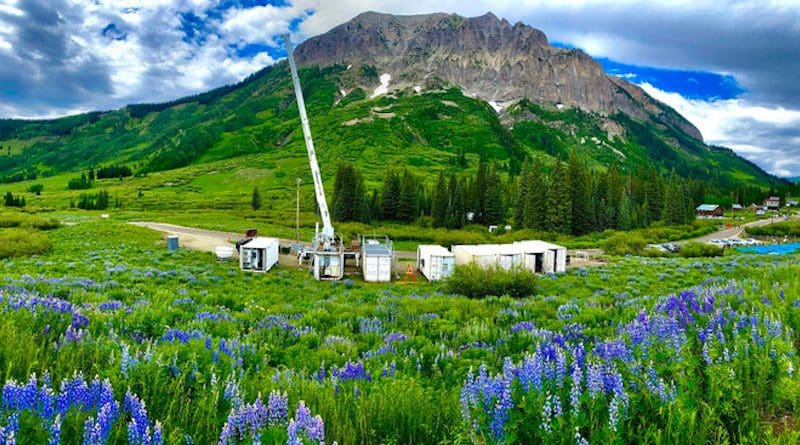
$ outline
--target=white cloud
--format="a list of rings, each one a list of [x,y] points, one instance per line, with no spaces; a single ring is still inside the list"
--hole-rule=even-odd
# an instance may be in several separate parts
[[[709,101],[688,99],[676,93],[666,92],[646,83],[640,85],[648,94],[672,107],[700,129],[707,143],[729,147],[744,157],[763,166],[772,173],[781,176],[787,176],[800,173],[800,159],[796,153],[800,135],[800,110],[781,107],[768,107],[750,103],[746,96],[737,99]]]

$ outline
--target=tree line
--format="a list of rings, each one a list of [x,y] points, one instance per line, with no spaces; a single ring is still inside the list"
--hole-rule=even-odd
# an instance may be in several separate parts
[[[577,235],[609,229],[626,230],[646,227],[658,220],[670,226],[691,223],[695,218],[695,207],[702,203],[707,194],[734,195],[741,191],[717,191],[703,181],[683,178],[673,171],[665,175],[652,166],[633,173],[621,171],[618,166],[612,165],[602,172],[592,169],[574,150],[566,160],[557,159],[553,166],[545,166],[541,161],[526,159],[519,175],[505,174],[498,164],[481,161],[475,173],[440,173],[432,189],[407,169],[401,171],[389,170],[380,186],[368,192],[362,175],[352,163],[340,164],[336,173],[331,213],[336,221],[374,222],[379,221],[411,223],[422,217],[429,217],[434,227],[458,229],[468,224],[499,225],[511,223],[514,227]]]

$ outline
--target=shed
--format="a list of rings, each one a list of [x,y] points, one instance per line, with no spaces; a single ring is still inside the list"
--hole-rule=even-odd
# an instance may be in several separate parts
[[[740,204],[732,204],[731,209],[732,207],[732,211],[739,211],[744,210],[744,207]]]
[[[277,238],[257,237],[240,246],[240,270],[264,273],[270,270],[279,261],[279,241]]]
[[[392,244],[388,237],[380,238],[366,238],[362,239],[362,252],[363,260],[362,265],[363,277],[366,282],[387,282],[391,281],[392,266],[393,262]]]
[[[523,266],[535,273],[561,273],[566,272],[567,248],[562,246],[538,240],[526,240],[513,243],[521,250],[523,257]]]
[[[700,204],[696,209],[696,215],[704,217],[714,217],[723,216],[724,211],[721,206],[714,204]]]
[[[480,267],[485,268],[493,267],[497,265],[497,258],[496,245],[454,245],[451,249],[454,256],[456,265],[464,265],[474,263]]]
[[[417,251],[417,256],[416,260],[417,268],[429,281],[438,281],[447,278],[453,273],[455,265],[455,255],[440,245],[419,245]]]

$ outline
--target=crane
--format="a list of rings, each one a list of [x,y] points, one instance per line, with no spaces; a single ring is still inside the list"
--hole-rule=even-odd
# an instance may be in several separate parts
[[[313,266],[317,279],[338,279],[342,277],[344,261],[341,245],[337,245],[333,226],[332,224],[312,136],[296,64],[294,58],[290,35],[285,33],[282,37],[287,51],[289,64],[296,98],[300,115],[302,128],[315,190],[316,201],[323,224],[321,233],[317,228],[311,250],[302,252],[301,258],[307,254],[313,255]]]

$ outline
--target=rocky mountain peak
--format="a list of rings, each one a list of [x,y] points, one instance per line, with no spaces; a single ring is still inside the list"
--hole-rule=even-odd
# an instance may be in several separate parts
[[[467,18],[452,14],[439,13],[420,15],[400,16],[369,11],[361,14],[321,35],[310,38],[295,49],[296,57],[300,64],[328,65],[337,64],[374,66],[379,74],[392,75],[391,88],[405,88],[425,85],[428,78],[436,78],[459,85],[465,92],[493,103],[507,103],[526,98],[540,104],[573,107],[606,115],[621,112],[643,121],[651,121],[672,127],[696,139],[702,139],[700,132],[676,112],[652,98],[638,87],[620,78],[608,76],[601,65],[581,50],[552,47],[543,32],[520,22],[513,25],[489,12],[479,17]]]

